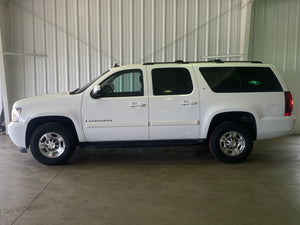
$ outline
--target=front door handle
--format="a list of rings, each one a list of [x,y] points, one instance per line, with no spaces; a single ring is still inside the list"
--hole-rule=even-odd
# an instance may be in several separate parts
[[[147,106],[145,105],[147,104],[134,102],[130,105],[129,106],[129,107],[134,108],[139,108]]]
[[[188,106],[195,105],[198,103],[195,101],[190,101],[186,100],[181,103],[180,104],[184,106]]]

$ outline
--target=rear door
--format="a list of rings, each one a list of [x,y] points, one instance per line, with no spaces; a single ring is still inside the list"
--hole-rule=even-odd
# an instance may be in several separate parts
[[[147,68],[149,88],[149,130],[150,140],[160,140],[183,139],[194,139],[198,138],[199,132],[199,104],[198,89],[196,80],[193,74],[193,68],[190,66],[183,67],[179,65],[175,65],[170,68],[170,65],[158,65],[149,65]]]

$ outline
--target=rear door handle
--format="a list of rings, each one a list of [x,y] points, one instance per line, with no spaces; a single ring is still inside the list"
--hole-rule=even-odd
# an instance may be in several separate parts
[[[134,108],[139,108],[147,106],[145,105],[147,104],[134,102],[130,105],[129,106],[129,107]]]
[[[188,106],[195,105],[198,103],[195,101],[190,101],[186,100],[181,103],[180,104],[184,106]]]

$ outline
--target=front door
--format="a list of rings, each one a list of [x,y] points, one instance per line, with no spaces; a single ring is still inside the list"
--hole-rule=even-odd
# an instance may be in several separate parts
[[[124,141],[128,140],[132,141],[137,140],[148,140],[148,97],[145,93],[147,90],[147,82],[144,78],[142,69],[137,69],[135,70],[127,70],[114,73],[101,82],[101,97],[98,99],[93,99],[88,91],[84,94],[82,106],[82,122],[85,135],[88,142],[113,141]]]
[[[150,140],[160,140],[183,139],[197,139],[199,135],[199,100],[198,89],[195,77],[193,77],[193,70],[192,66],[188,66],[185,68],[178,66],[171,68],[161,65],[148,66],[147,73],[151,76],[148,76],[148,82],[150,83],[149,96],[149,124]]]

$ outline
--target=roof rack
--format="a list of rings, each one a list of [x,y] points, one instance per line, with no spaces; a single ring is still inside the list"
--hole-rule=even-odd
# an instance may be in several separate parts
[[[187,64],[190,62],[185,62],[182,60],[176,60],[173,62],[149,62],[143,63],[143,65],[147,65],[162,64],[175,64],[173,63],[182,64]]]
[[[264,62],[258,61],[224,61],[220,59],[216,58],[218,59],[211,59],[207,61],[204,62],[208,62],[223,63],[257,63],[261,64]],[[192,63],[198,63],[196,62],[189,62]],[[203,63],[203,61],[200,62]]]
[[[163,64],[167,64],[174,63],[181,64],[198,63],[254,63],[261,64],[264,62],[258,61],[224,61],[220,59],[210,59],[212,60],[204,61],[189,61],[177,60],[173,62],[147,62],[142,65],[146,65]]]
[[[222,63],[223,63],[225,62],[220,59],[209,59],[208,62]]]

